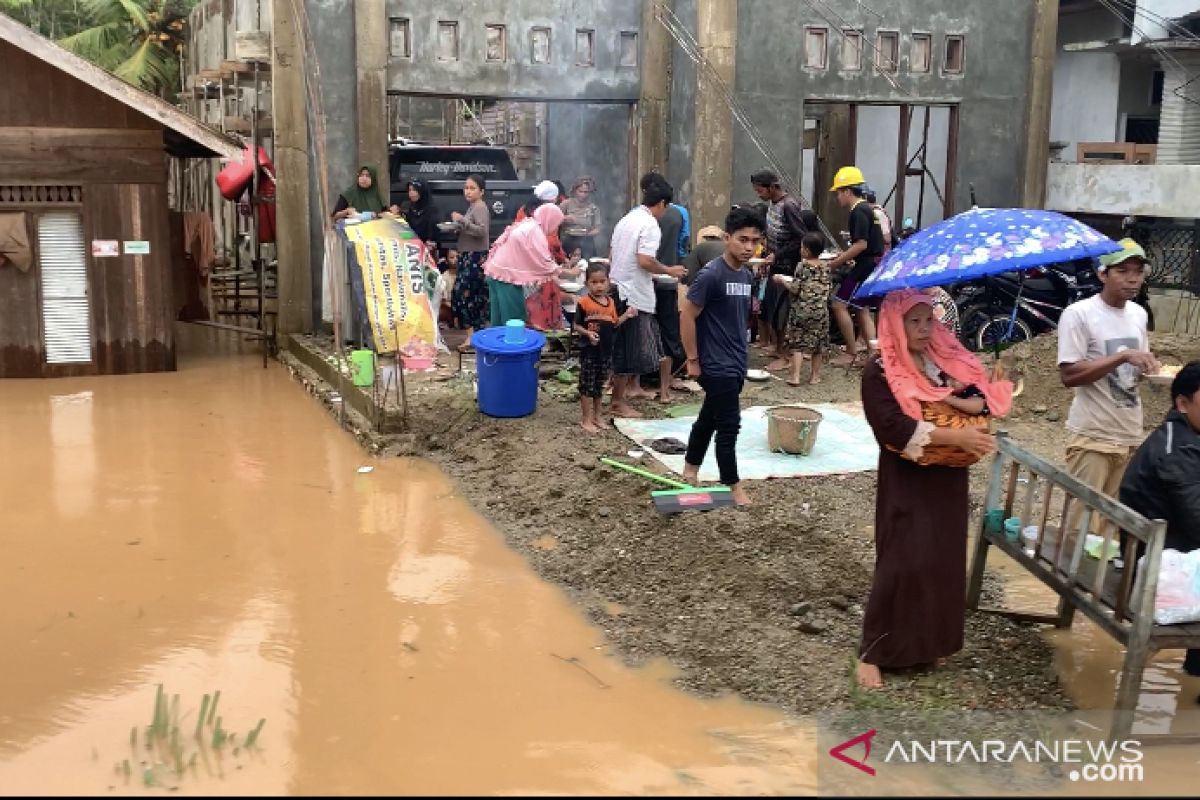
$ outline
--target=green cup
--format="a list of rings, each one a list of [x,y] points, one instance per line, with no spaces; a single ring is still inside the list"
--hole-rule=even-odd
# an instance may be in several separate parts
[[[991,534],[998,534],[1002,531],[1005,518],[1003,509],[989,509],[984,516],[985,530]]]

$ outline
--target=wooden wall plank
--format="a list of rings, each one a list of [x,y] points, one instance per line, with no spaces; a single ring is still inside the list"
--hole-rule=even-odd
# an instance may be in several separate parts
[[[0,378],[37,377],[41,375],[41,366],[44,356],[41,338],[39,290],[36,263],[24,272],[11,265],[0,266]],[[27,217],[31,243],[35,241],[32,223]]]
[[[117,258],[92,259],[92,302],[97,366],[100,372],[110,374],[171,370],[175,368],[173,325],[173,304],[169,262],[171,242],[167,220],[166,186],[161,184],[127,184],[85,186],[85,228],[87,239],[116,239],[120,241],[148,241],[152,252],[145,256],[122,255]]]
[[[160,129],[160,124],[58,69],[5,42],[0,41],[0,62],[9,76],[20,76],[19,79],[5,80],[0,86],[0,118],[5,126],[23,126]]]
[[[32,182],[58,182],[70,184],[105,183],[165,183],[166,157],[164,153],[141,149],[111,149],[93,151],[77,150],[70,157],[61,159],[51,158],[39,162],[11,161],[0,155],[0,183],[21,184]]]
[[[163,148],[163,136],[158,130],[76,127],[17,126],[3,125],[0,129],[0,153],[10,153],[14,156],[27,155],[29,151],[48,152],[70,148],[108,149],[147,149],[161,152]]]

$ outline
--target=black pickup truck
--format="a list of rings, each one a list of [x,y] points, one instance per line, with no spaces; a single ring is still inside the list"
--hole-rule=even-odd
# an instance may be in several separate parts
[[[534,181],[520,181],[508,153],[503,147],[484,145],[438,145],[418,143],[403,140],[389,144],[389,168],[392,203],[403,206],[407,199],[406,185],[409,180],[423,180],[430,188],[431,199],[438,221],[449,221],[452,211],[465,212],[467,205],[462,193],[463,181],[472,174],[479,174],[486,182],[485,201],[491,213],[491,241],[495,240],[513,220],[518,210],[532,198]],[[452,244],[457,238],[457,233],[437,231],[438,246]]]

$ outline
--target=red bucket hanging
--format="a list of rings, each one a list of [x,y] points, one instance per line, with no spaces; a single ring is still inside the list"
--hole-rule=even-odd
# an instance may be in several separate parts
[[[252,146],[248,145],[239,160],[229,162],[216,177],[216,182],[224,198],[233,201],[238,199],[244,192],[251,182],[254,168],[253,163]],[[258,164],[273,175],[274,171],[273,165],[264,148],[258,147]]]

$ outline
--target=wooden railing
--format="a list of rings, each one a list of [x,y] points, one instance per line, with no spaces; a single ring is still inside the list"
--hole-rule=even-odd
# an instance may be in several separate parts
[[[967,592],[967,608],[1000,614],[1019,621],[1071,627],[1077,609],[1127,649],[1120,678],[1109,736],[1114,740],[1128,738],[1132,729],[1144,668],[1150,657],[1160,649],[1200,647],[1200,624],[1164,625],[1154,624],[1154,607],[1166,527],[1162,520],[1151,520],[1080,482],[1068,473],[1019,447],[1001,432],[974,552]],[[996,609],[979,609],[986,559],[991,546],[1001,550],[1061,597],[1056,614],[1034,614]],[[1001,509],[1003,519],[1019,518],[1021,527],[1015,542],[1006,537],[1003,526],[988,525],[988,510]],[[1099,559],[1085,558],[1088,532],[1103,540]],[[1200,736],[1157,735],[1143,739],[1195,742]],[[1119,567],[1104,556],[1119,549],[1123,562]],[[1032,525],[1038,528],[1030,543],[1023,532]],[[1139,570],[1138,557],[1145,557]]]

